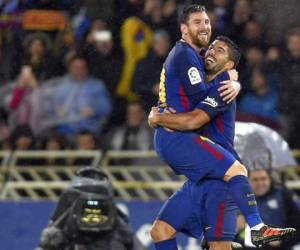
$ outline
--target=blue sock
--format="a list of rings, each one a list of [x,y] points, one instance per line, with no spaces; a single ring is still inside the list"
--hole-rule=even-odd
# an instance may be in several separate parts
[[[156,250],[178,250],[177,245],[176,238],[171,238],[173,239],[170,239],[154,243],[155,247]]]
[[[247,177],[242,175],[239,175],[232,178],[228,181],[229,191],[234,201],[244,216],[247,222],[250,227],[251,228],[261,223],[263,223],[261,218],[259,212],[256,201],[255,196],[252,189],[250,185]]]

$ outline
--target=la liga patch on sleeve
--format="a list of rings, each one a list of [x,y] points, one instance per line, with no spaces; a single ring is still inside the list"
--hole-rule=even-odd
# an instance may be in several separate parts
[[[191,67],[188,71],[188,76],[190,81],[192,85],[202,82],[201,76],[197,68],[195,67]]]

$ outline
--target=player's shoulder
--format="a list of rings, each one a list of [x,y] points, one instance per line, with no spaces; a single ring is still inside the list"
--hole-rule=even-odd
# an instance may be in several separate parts
[[[222,86],[222,82],[229,80],[229,76],[227,72],[222,72],[222,73],[218,75],[210,82],[211,88],[211,89],[214,88],[219,88],[220,86],[221,84]]]
[[[180,59],[187,57],[196,57],[198,56],[196,51],[187,43],[181,40],[179,40],[174,47],[174,56],[177,58],[182,58]]]

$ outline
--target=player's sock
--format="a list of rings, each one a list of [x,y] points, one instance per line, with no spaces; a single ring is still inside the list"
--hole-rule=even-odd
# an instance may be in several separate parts
[[[239,176],[235,176],[228,181],[229,191],[232,196],[234,201],[244,216],[250,228],[257,226],[261,228],[264,225],[262,220],[260,216],[256,201],[255,196],[252,189],[250,185],[247,177],[242,175],[237,175]]]
[[[257,231],[261,229],[265,224],[263,223],[261,223],[255,226],[251,227],[251,230],[257,230]]]
[[[156,242],[154,243],[155,247],[156,250],[178,250],[177,245],[177,243],[176,238],[171,238],[173,239],[163,240],[165,241]]]

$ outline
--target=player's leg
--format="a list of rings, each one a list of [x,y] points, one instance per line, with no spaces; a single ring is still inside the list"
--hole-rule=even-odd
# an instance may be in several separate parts
[[[156,250],[177,250],[176,233],[176,229],[174,228],[166,222],[161,220],[156,220],[153,225],[151,230],[150,233],[155,245]]]
[[[202,214],[202,219],[205,223],[205,237],[208,242],[209,248],[211,250],[232,250],[232,243],[235,238],[236,232],[236,226],[237,208],[231,197],[228,193],[228,185],[224,181],[218,180],[205,181],[205,182],[201,184],[205,191],[205,208]]]
[[[230,241],[222,241],[216,242],[218,241],[212,241],[214,242],[209,242],[209,248],[210,246],[209,250],[232,250],[231,243]]]
[[[245,217],[252,230],[256,230],[257,236],[253,243],[258,242],[256,239],[262,239],[265,241],[275,238],[279,239],[285,235],[289,235],[295,230],[290,228],[284,229],[278,229],[264,226],[260,218],[254,195],[253,193],[247,177],[247,172],[244,166],[238,162],[234,156],[222,147],[204,138],[200,137],[195,133],[180,134],[180,137],[176,133],[172,136],[176,137],[173,142],[172,147],[165,147],[161,153],[165,161],[178,173],[186,176],[188,179],[196,182],[204,178],[216,178],[222,180],[226,176],[225,180],[227,181],[229,188],[229,192]]]
[[[176,229],[175,229],[170,225],[167,222],[157,219],[153,224],[150,232],[152,239],[156,242],[167,240],[175,237],[176,235]]]
[[[235,161],[229,168],[226,172],[224,176],[224,181],[228,182],[229,191],[233,199],[241,211],[250,227],[255,229],[259,229],[264,226],[261,218],[259,212],[253,191],[248,180],[248,176],[247,169],[239,161]]]
[[[177,250],[176,233],[182,229],[189,219],[192,211],[192,204],[191,197],[189,193],[189,183],[185,183],[182,188],[173,194],[165,203],[161,209],[158,216],[153,225],[150,233],[155,245],[156,250]]]
[[[203,177],[210,178],[214,178],[226,181],[229,187],[228,191],[231,195],[245,217],[251,228],[257,226],[261,227],[264,225],[260,217],[253,192],[247,178],[247,170],[229,151],[207,139],[198,136],[192,139],[189,146],[186,142],[187,147],[193,156],[193,159],[190,159],[190,166],[187,171],[193,172],[195,176],[199,178]],[[185,168],[182,168],[182,173],[184,173]],[[191,176],[191,173],[185,174],[189,178],[188,174]]]
[[[270,241],[279,240],[293,233],[295,230],[291,228],[276,228],[265,225],[260,217],[260,216],[256,201],[255,196],[249,182],[248,177],[247,168],[237,161],[230,167],[225,174],[224,179],[228,184],[229,189],[229,193],[232,195],[233,199],[243,214],[246,220],[252,231],[252,239],[253,243],[258,245],[266,243]]]

